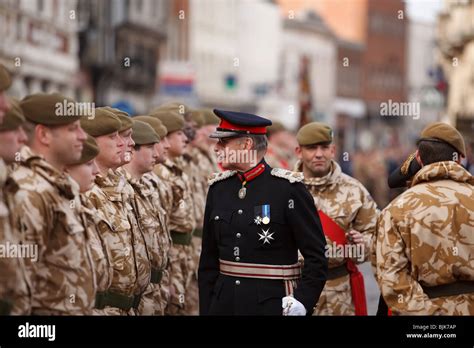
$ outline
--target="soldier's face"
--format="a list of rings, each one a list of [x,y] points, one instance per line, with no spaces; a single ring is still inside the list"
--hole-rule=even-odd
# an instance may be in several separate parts
[[[183,155],[185,151],[187,138],[183,131],[179,130],[166,135],[169,145],[168,153],[168,157],[172,158],[177,157]]]
[[[79,185],[81,193],[89,190],[92,188],[96,176],[99,172],[98,167],[94,159],[86,163],[78,165],[70,166],[66,169],[69,174]]]
[[[122,156],[121,154],[122,165],[130,162],[132,158],[132,154],[133,148],[135,144],[132,138],[132,129],[129,129],[125,131],[120,133],[119,134],[122,139],[124,143],[124,146]]]
[[[0,91],[0,124],[4,122],[3,121],[5,115],[8,111],[10,107],[10,106],[7,100],[6,95],[4,92],[5,91]]]
[[[165,152],[165,148],[164,141],[166,138],[165,138],[160,141],[160,142],[155,144],[154,147],[154,148],[156,155],[156,164],[164,163],[165,162],[167,149],[169,148],[169,144],[166,140],[166,142],[168,145]]]
[[[325,175],[329,173],[330,168],[331,164],[331,160],[335,158],[335,148],[334,144],[317,144],[313,145],[297,147],[296,153],[298,157],[303,163],[303,169],[313,177],[320,177]]]
[[[10,164],[17,160],[19,152],[21,148],[26,142],[27,138],[26,134],[21,126],[14,130],[0,132],[0,158],[3,158],[6,163]]]
[[[121,165],[122,161],[122,155],[124,150],[125,143],[119,135],[117,131],[108,135],[100,136],[96,138],[97,143],[99,147],[100,151],[96,159],[100,166],[107,168],[117,168]]]
[[[51,132],[52,134],[49,147],[54,154],[58,162],[67,165],[77,162],[81,158],[83,146],[83,144],[87,137],[87,135],[80,125],[80,121],[76,121],[68,125],[60,126],[53,128]]]
[[[133,160],[133,164],[134,164],[139,173],[144,174],[152,171],[157,159],[157,154],[155,150],[155,144],[148,145],[142,145],[139,149],[134,152]]]

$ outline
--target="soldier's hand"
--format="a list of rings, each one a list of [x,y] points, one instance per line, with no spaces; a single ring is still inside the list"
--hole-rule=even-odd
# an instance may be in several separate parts
[[[351,230],[350,232],[349,230],[348,238],[351,243],[356,244],[363,244],[364,242],[363,235],[359,232],[355,230]]]

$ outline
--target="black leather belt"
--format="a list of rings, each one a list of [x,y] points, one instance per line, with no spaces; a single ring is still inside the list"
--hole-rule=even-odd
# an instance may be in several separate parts
[[[191,233],[187,233],[174,231],[170,231],[170,233],[172,240],[173,244],[184,245],[191,245],[192,235]]]
[[[328,269],[328,275],[327,280],[331,280],[336,279],[349,274],[345,262],[343,265]]]
[[[107,306],[119,308],[123,310],[129,310],[133,308],[137,309],[141,299],[141,295],[130,296],[124,295],[114,292],[107,291],[105,292],[97,292],[96,299],[95,308],[99,309],[103,309]]]
[[[8,301],[0,299],[0,315],[2,316],[9,315],[11,311],[12,307],[12,303]]]
[[[454,296],[462,294],[474,293],[474,281],[459,281],[454,283],[439,285],[438,286],[426,287],[422,286],[423,290],[427,295],[430,299],[433,298],[450,296]]]

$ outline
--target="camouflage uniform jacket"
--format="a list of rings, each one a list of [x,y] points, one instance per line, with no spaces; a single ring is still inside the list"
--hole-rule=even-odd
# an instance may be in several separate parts
[[[131,206],[128,200],[130,192],[127,192],[125,179],[120,180],[120,176],[110,170],[105,176],[100,174],[96,177],[95,184],[90,191],[86,193],[87,198],[96,209],[101,212],[105,219],[101,221],[97,227],[106,245],[110,248],[111,262],[113,269],[113,278],[109,290],[127,296],[137,295],[143,292],[147,284],[143,284],[142,277],[138,277],[137,262],[137,256],[135,250],[135,238],[131,228],[137,228],[131,224],[136,221],[131,215]]]
[[[14,221],[20,232],[23,243],[38,247],[38,259],[35,263],[29,259],[25,259],[27,273],[32,285],[32,314],[60,314],[69,315],[90,314],[94,302],[96,289],[94,270],[84,226],[80,218],[81,206],[77,184],[68,176],[54,168],[41,157],[34,154],[27,148],[23,151],[29,154],[11,175],[11,179],[18,187],[18,191],[13,195],[14,213]]]
[[[10,313],[13,314],[25,315],[30,314],[31,308],[31,300],[30,285],[27,277],[23,259],[19,257],[10,258],[1,254],[0,259],[0,311],[1,315]],[[11,223],[12,223],[9,205],[7,199],[8,194],[5,185],[7,178],[7,169],[5,164],[0,157],[0,244],[3,250],[7,250],[9,244],[19,245],[19,239],[14,235]]]
[[[155,167],[154,171],[167,187],[169,196],[171,199],[171,204],[166,208],[170,209],[167,212],[169,216],[169,230],[184,233],[191,233],[195,227],[194,208],[189,189],[187,175],[175,163],[168,159],[164,164],[159,164]]]
[[[375,232],[376,222],[378,212],[374,201],[368,192],[360,182],[342,172],[340,166],[336,162],[332,161],[330,173],[323,177],[317,178],[305,178],[304,183],[315,201],[316,207],[336,222],[344,231],[348,232],[353,229],[363,234],[364,242],[363,249],[352,248],[351,255],[342,255],[338,253],[332,240],[326,235],[326,253],[328,257],[329,269],[335,268],[344,264],[346,256],[351,258],[355,263],[363,263],[369,255],[373,236]],[[328,279],[316,308],[316,314],[327,315],[350,315],[355,313],[351,293],[349,274],[335,279]],[[302,163],[298,162],[296,166],[297,171],[302,171]]]
[[[92,258],[96,272],[97,292],[104,292],[108,290],[112,282],[113,276],[113,269],[111,261],[111,254],[110,249],[100,232],[99,226],[104,224],[107,225],[108,223],[102,213],[93,207],[89,200],[88,200],[84,194],[81,194],[83,216],[88,235]]]
[[[423,288],[452,283],[459,281],[474,281],[474,177],[456,162],[446,161],[424,166],[414,177],[411,188],[392,201],[382,212],[378,220],[377,229],[376,254],[377,278],[385,301],[394,314],[406,314],[429,315],[435,314],[450,315],[474,315],[474,293],[451,296],[429,298]]]

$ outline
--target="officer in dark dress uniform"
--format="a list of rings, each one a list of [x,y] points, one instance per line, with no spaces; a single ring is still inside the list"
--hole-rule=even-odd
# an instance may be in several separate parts
[[[272,169],[263,158],[266,148],[266,128],[272,121],[250,114],[218,110],[213,111],[222,120],[212,137],[220,139],[215,149],[224,158],[221,165],[226,171],[216,174],[211,178],[204,219],[202,250],[198,274],[201,315],[300,315],[311,314],[325,283],[327,275],[327,260],[325,256],[325,238],[313,199],[302,182],[303,174],[281,169]],[[254,164],[236,159],[232,162],[232,151],[243,153],[257,152]],[[304,257],[304,268],[298,262],[298,249]]]

